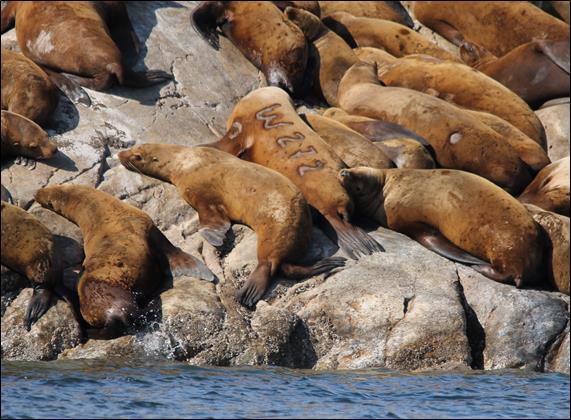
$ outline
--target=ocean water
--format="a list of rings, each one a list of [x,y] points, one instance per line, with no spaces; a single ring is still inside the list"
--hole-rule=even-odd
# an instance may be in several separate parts
[[[201,368],[179,363],[151,362],[128,364],[109,361],[2,362],[1,418],[8,418],[244,418],[248,417],[271,418],[408,418],[570,418],[570,376],[559,374],[544,374],[516,371],[460,373],[436,373],[406,374],[374,369],[361,371],[319,372],[278,368]]]

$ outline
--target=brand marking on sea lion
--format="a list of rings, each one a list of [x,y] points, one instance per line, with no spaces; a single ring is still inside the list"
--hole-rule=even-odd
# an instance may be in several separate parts
[[[298,168],[298,172],[300,176],[304,176],[304,174],[308,171],[313,171],[322,169],[324,166],[323,162],[319,160],[315,161],[315,166],[303,165],[299,166]]]
[[[313,146],[309,146],[307,150],[299,150],[291,155],[290,158],[294,158],[292,159],[298,158],[309,155],[313,155],[317,153]]]
[[[462,138],[462,134],[458,133],[460,132],[455,132],[450,136],[450,140],[449,140],[451,144],[457,144]]]
[[[239,135],[241,134],[243,127],[241,123],[236,121],[232,124],[232,125],[229,131],[229,133],[228,135],[230,139],[234,139]]]
[[[283,148],[286,147],[288,142],[295,142],[302,141],[306,138],[305,137],[302,133],[296,131],[292,136],[281,136],[276,139],[276,143]]]
[[[42,54],[46,54],[56,49],[51,40],[52,36],[51,32],[46,31],[42,30],[38,36],[34,41],[27,41],[26,45],[28,49],[36,53]]]
[[[264,122],[264,128],[267,129],[275,128],[280,126],[289,125],[293,125],[293,122],[277,122],[272,124],[272,120],[277,119],[279,115],[271,113],[273,111],[277,108],[281,106],[281,104],[277,103],[262,109],[256,113],[256,119]],[[263,115],[268,113],[268,115]]]

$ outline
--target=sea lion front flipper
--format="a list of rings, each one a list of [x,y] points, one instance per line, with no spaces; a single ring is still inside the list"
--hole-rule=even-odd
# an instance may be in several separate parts
[[[222,205],[211,204],[207,206],[202,206],[197,209],[199,216],[200,225],[199,232],[212,246],[217,247],[222,246],[226,237],[227,233],[231,227],[231,221],[227,215],[226,211]]]
[[[315,276],[320,274],[327,273],[338,268],[345,266],[346,259],[342,257],[333,257],[329,258],[325,258],[310,266],[304,266],[282,263],[280,267],[280,270],[283,275],[290,279],[299,279],[299,280]]]
[[[248,308],[253,308],[256,304],[263,296],[269,286],[269,282],[271,271],[270,263],[269,262],[259,264],[256,268],[250,275],[243,287],[238,291],[236,297],[240,302],[240,303]]]
[[[332,240],[336,241],[339,247],[351,258],[357,260],[360,256],[370,255],[376,252],[383,252],[386,250],[377,241],[361,229],[338,217],[324,216],[330,224],[334,231],[334,235],[331,235],[331,232],[325,232]]]
[[[17,2],[11,1],[6,3],[5,6],[3,2],[1,13],[1,26],[0,31],[2,34],[14,27],[15,21]]]
[[[141,88],[147,87],[172,80],[175,78],[171,74],[161,70],[150,70],[143,72],[136,72],[130,69],[124,69],[124,78],[123,85],[128,87],[132,87]]]
[[[91,107],[91,100],[89,96],[85,90],[75,81],[69,78],[62,74],[43,68],[46,72],[51,80],[58,88],[62,92],[75,104],[80,103],[87,107]]]
[[[193,10],[191,14],[191,24],[195,31],[213,47],[216,51],[220,49],[219,37],[217,29],[224,17],[225,5],[220,1],[204,1]]]
[[[459,47],[465,42],[465,38],[461,32],[453,26],[447,22],[440,20],[433,20],[425,22],[424,21],[424,25],[428,27],[455,45]]]
[[[540,52],[544,54],[555,64],[568,74],[570,73],[570,47],[568,41],[561,41],[541,40],[537,41],[537,45]]]
[[[33,294],[29,302],[24,319],[24,324],[27,331],[30,331],[32,325],[38,321],[44,313],[45,314],[52,304],[53,292],[52,290],[47,288],[36,286],[33,290]]]
[[[137,60],[140,51],[139,40],[135,32],[128,14],[126,4],[122,2],[115,2],[112,6],[108,5],[105,7],[112,7],[112,11],[108,15],[108,27],[111,37],[121,51],[123,62],[128,66],[133,65]]]
[[[83,318],[81,314],[80,307],[79,296],[76,290],[75,293],[68,289],[62,284],[56,283],[54,289],[55,293],[59,296],[69,305],[71,309],[75,319],[79,326],[80,334],[80,343],[84,343],[87,339],[86,330],[88,324]]]
[[[425,138],[398,124],[377,120],[373,121],[363,121],[347,123],[346,125],[350,128],[358,132],[373,142],[377,142],[394,139],[405,138],[409,138],[417,141],[425,147],[434,158],[435,154],[433,147]]]
[[[195,257],[185,252],[172,244],[156,226],[152,227],[149,237],[152,247],[160,251],[165,256],[168,261],[168,268],[173,278],[180,276],[188,276],[197,278],[208,281],[215,281],[216,277],[204,263]]]

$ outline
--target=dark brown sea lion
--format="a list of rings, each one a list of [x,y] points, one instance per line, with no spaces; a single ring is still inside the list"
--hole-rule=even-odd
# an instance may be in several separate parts
[[[34,289],[33,295],[29,303],[26,313],[24,323],[29,332],[31,326],[50,308],[56,285],[61,282],[62,274],[62,266],[55,245],[52,233],[39,221],[33,216],[24,210],[2,200],[1,205],[1,263],[10,269],[23,275],[31,281]]]
[[[20,115],[7,111],[1,110],[1,150],[2,160],[14,156],[21,156],[33,159],[49,159],[53,157],[57,151],[57,147],[53,141],[49,140],[47,133],[34,122]]]
[[[108,339],[122,335],[140,313],[141,309],[160,288],[167,272],[174,276],[185,275],[214,281],[214,276],[202,262],[173,245],[154,224],[148,215],[108,194],[83,185],[61,185],[42,188],[34,196],[38,203],[68,219],[79,226],[83,233],[85,257],[82,273],[78,285],[79,305],[82,318],[92,327],[86,331],[89,338]]]
[[[526,102],[500,83],[485,74],[475,71],[470,67],[460,63],[441,60],[433,57],[422,55],[412,55],[400,58],[393,57],[384,51],[369,47],[354,50],[361,61],[374,62],[377,66],[378,78],[384,85],[394,87],[403,87],[427,93],[465,108],[491,113],[509,122],[543,147],[546,147],[545,131],[539,119],[529,107]]]
[[[57,87],[40,67],[20,53],[10,51],[2,48],[1,53],[1,108],[21,115],[40,125],[45,125],[50,119],[57,106],[59,99],[59,93]]]
[[[338,12],[346,12],[356,17],[365,17],[381,19],[392,21],[414,29],[414,22],[409,14],[399,1],[319,1],[321,12],[321,17],[325,17]]]
[[[227,123],[227,132],[223,138],[213,146],[245,159],[273,169],[290,179],[302,192],[306,200],[325,217],[335,231],[330,233],[346,253],[352,258],[384,250],[381,246],[365,232],[351,224],[353,205],[349,196],[336,179],[337,172],[345,166],[341,160],[325,142],[299,118],[294,108],[290,96],[284,91],[275,87],[264,87],[256,90],[245,96],[235,107]]]
[[[422,23],[437,32],[459,47],[466,41],[472,42],[481,46],[496,56],[502,56],[521,45],[538,39],[563,40],[569,41],[569,25],[550,15],[526,1],[415,1],[412,5],[412,10],[416,18]]]
[[[465,172],[452,170],[425,170],[395,169],[381,170],[361,167],[339,171],[339,180],[353,196],[360,211],[387,227],[410,236],[428,248],[447,258],[470,265],[485,276],[503,283],[515,283],[518,288],[540,283],[545,244],[542,233],[523,205],[504,191],[483,178]]]
[[[458,169],[475,173],[490,180],[513,194],[519,193],[532,179],[531,170],[520,158],[517,152],[504,137],[467,112],[447,102],[426,94],[408,89],[396,87],[384,87],[379,83],[375,67],[366,63],[360,63],[353,66],[346,74],[340,84],[338,98],[342,109],[349,113],[403,125],[429,141],[435,151],[437,162],[444,168]]]
[[[521,45],[513,50],[498,58],[494,56],[478,45],[467,43],[461,46],[460,51],[461,57],[466,63],[496,80],[517,94],[532,107],[537,108],[545,101],[570,95],[570,54],[569,39],[565,40],[537,40]]]
[[[344,12],[337,12],[323,19],[324,23],[344,39],[351,47],[372,47],[381,48],[396,57],[414,54],[425,54],[445,60],[461,62],[459,58],[441,48],[413,30],[397,23],[386,20],[362,17],[356,17]]]
[[[294,94],[299,94],[303,83],[308,54],[307,46],[304,35],[298,27],[286,19],[282,12],[272,2],[246,1],[206,1],[201,3],[192,11],[191,22],[193,27],[214,49],[219,50],[218,28],[253,64],[263,72],[269,85],[278,86]]]
[[[570,158],[566,157],[547,166],[541,170],[533,181],[524,191],[519,197],[520,201],[525,203],[532,204],[548,211],[564,215],[570,217]]]
[[[167,73],[159,70],[143,72],[135,72],[126,65],[127,58],[138,52],[138,42],[130,22],[124,2],[114,1],[14,1],[9,3],[2,11],[2,33],[15,21],[17,38],[21,51],[36,63],[61,73],[82,86],[97,90],[104,90],[116,83],[127,86],[138,87],[150,86],[173,78]],[[59,86],[67,94],[65,87]]]
[[[246,307],[253,307],[262,297],[269,286],[272,277],[279,273],[292,278],[304,278],[327,272],[344,264],[344,258],[328,258],[308,267],[292,264],[302,259],[309,247],[312,222],[309,207],[298,188],[283,175],[259,165],[241,160],[227,153],[208,147],[190,147],[162,144],[144,144],[119,153],[119,159],[126,168],[174,184],[184,199],[198,212],[202,236],[214,246],[221,246],[232,222],[245,224],[253,229],[257,235],[258,266],[251,274],[243,288],[238,293],[238,298]]]

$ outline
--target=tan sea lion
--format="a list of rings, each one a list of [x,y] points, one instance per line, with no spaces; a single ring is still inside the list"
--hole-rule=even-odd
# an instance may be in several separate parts
[[[17,38],[21,51],[34,62],[57,72],[82,86],[97,90],[104,90],[116,83],[127,86],[144,87],[172,79],[171,75],[163,71],[134,72],[127,63],[133,55],[138,53],[138,41],[130,22],[124,2],[116,1],[14,1],[10,1],[2,11],[2,33],[15,21]],[[66,86],[58,86],[67,94]]]
[[[526,102],[500,83],[480,72],[476,72],[469,66],[459,63],[447,61],[424,55],[412,55],[400,58],[396,58],[381,50],[369,47],[355,49],[357,56],[363,61],[376,64],[379,79],[384,85],[394,87],[403,87],[427,93],[465,108],[494,114],[512,124],[545,149],[545,131],[540,121]]]
[[[126,168],[174,184],[184,199],[198,212],[202,236],[214,246],[221,246],[232,222],[244,224],[252,228],[257,234],[258,265],[238,294],[238,299],[247,307],[254,307],[268,288],[272,277],[279,273],[292,278],[304,278],[327,272],[344,264],[344,258],[328,258],[308,267],[293,264],[304,256],[309,247],[312,221],[308,205],[298,188],[283,175],[259,165],[241,160],[227,153],[208,147],[189,147],[161,144],[145,144],[119,152],[119,159]]]
[[[288,7],[292,7],[305,10],[313,14],[317,17],[321,16],[320,6],[318,1],[272,1],[272,3],[276,5],[280,10],[284,11]]]
[[[352,258],[383,250],[381,246],[365,232],[351,224],[353,205],[349,196],[336,179],[337,172],[345,166],[341,160],[325,142],[299,118],[294,108],[290,96],[284,91],[275,87],[266,87],[255,90],[247,95],[238,102],[227,122],[227,132],[223,138],[213,146],[250,161],[270,168],[286,176],[301,190],[307,202],[323,215],[331,225],[335,232],[329,232],[348,255]]]
[[[490,180],[513,194],[519,193],[532,179],[531,172],[508,141],[495,131],[470,114],[455,106],[432,96],[412,90],[398,87],[384,87],[380,85],[374,66],[366,63],[360,63],[353,66],[346,74],[340,84],[338,97],[342,109],[349,113],[399,124],[404,126],[428,140],[434,149],[437,161],[442,167],[473,172]]]
[[[569,40],[569,25],[550,15],[526,1],[414,1],[412,5],[413,14],[421,23],[435,31],[459,47],[466,41],[472,42],[481,46],[496,56],[502,56],[521,45],[537,39]]]
[[[217,29],[220,28],[223,34],[258,68],[263,72],[269,85],[278,86],[294,94],[299,94],[303,83],[308,54],[306,41],[304,35],[298,27],[286,19],[282,12],[272,2],[246,1],[206,1],[201,3],[192,11],[191,22],[195,30],[216,50],[220,49]]]
[[[122,335],[140,313],[141,309],[160,288],[167,272],[171,276],[185,275],[213,281],[215,277],[202,262],[173,245],[154,224],[150,217],[142,211],[119,200],[108,194],[83,185],[60,185],[42,188],[36,194],[35,199],[41,205],[61,215],[79,226],[83,234],[85,257],[83,269],[77,288],[81,315],[91,328],[86,331],[89,338],[108,339]]]
[[[329,105],[337,106],[337,90],[342,77],[349,68],[358,61],[357,56],[341,37],[331,31],[314,15],[304,10],[288,7],[285,12],[288,19],[297,25],[303,32],[308,41],[312,44],[314,48],[310,50],[310,73],[314,86],[318,88],[319,92],[325,99]]]
[[[34,122],[20,115],[7,111],[1,110],[1,150],[2,160],[12,156],[21,156],[33,159],[49,159],[53,157],[57,151],[57,147],[55,143],[49,139],[47,133]]]
[[[31,281],[34,289],[33,295],[27,308],[24,320],[24,324],[29,332],[31,326],[50,308],[56,285],[62,281],[62,267],[59,255],[56,249],[52,233],[38,220],[26,211],[2,200],[1,205],[1,263],[10,269],[21,274]]]
[[[409,13],[402,5],[399,1],[319,1],[321,12],[321,17],[325,17],[338,12],[346,12],[356,17],[365,17],[381,19],[392,21],[414,29],[414,23]]]
[[[548,250],[546,258],[546,269],[548,277],[554,288],[560,292],[569,295],[570,293],[570,218],[552,212],[546,211],[534,205],[524,203],[524,205],[533,218],[543,229],[548,242],[547,246]]]
[[[551,99],[569,96],[570,92],[569,74],[570,70],[570,54],[569,39],[565,40],[535,40],[519,46],[499,58],[491,54],[481,47],[475,44],[466,43],[461,46],[460,53],[464,62],[500,82],[518,95],[531,106],[536,108],[544,102]]]
[[[50,119],[57,106],[59,99],[59,93],[56,86],[42,69],[32,61],[20,53],[14,52],[1,48],[1,108],[21,115],[40,125],[46,124]]]
[[[339,171],[339,180],[353,196],[360,211],[389,228],[408,235],[433,251],[452,260],[468,264],[487,277],[503,283],[515,283],[518,288],[540,283],[542,277],[540,271],[544,253],[544,238],[541,231],[521,203],[501,189],[483,178],[465,172],[452,170],[376,169],[362,167]]]
[[[541,170],[533,181],[524,191],[519,197],[520,201],[526,203],[535,205],[545,210],[564,215],[570,217],[570,158],[566,157],[547,166]]]
[[[399,57],[412,54],[425,54],[445,60],[461,62],[459,58],[441,48],[413,30],[397,23],[386,20],[353,16],[344,12],[337,12],[323,19],[325,25],[342,37],[351,47],[374,47],[383,49],[394,56]]]

